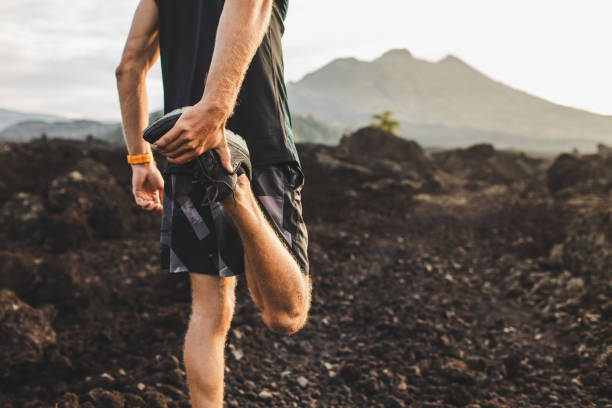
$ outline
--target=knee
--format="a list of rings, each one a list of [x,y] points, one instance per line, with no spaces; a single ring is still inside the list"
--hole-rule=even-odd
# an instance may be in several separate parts
[[[209,307],[194,305],[193,306],[189,324],[191,329],[194,329],[198,331],[205,331],[213,335],[219,335],[224,336],[229,329],[234,311],[234,306],[233,299],[227,299],[226,301],[219,304],[214,305],[214,307]]]
[[[263,320],[267,327],[274,332],[284,335],[291,335],[297,332],[305,325],[307,318],[307,311],[269,311],[265,310],[263,314]]]

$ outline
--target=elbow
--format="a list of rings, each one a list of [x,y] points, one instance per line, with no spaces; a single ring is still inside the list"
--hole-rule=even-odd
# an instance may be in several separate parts
[[[135,76],[140,76],[144,71],[143,64],[141,64],[136,60],[132,58],[126,58],[124,57],[116,68],[115,71],[115,76],[118,82],[126,78],[132,78]]]
[[[115,72],[115,76],[117,80],[118,81],[119,81],[133,73],[134,71],[133,67],[131,67],[127,64],[126,64],[122,62],[116,67]]]

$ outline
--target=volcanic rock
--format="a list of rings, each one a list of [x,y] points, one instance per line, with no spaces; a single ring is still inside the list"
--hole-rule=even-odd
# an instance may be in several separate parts
[[[55,406],[58,408],[79,408],[79,404],[78,397],[75,393],[67,392],[61,397],[57,401]]]
[[[419,149],[392,135],[375,136],[368,129],[361,144],[346,138],[343,146],[297,145],[306,179],[302,200],[308,231],[313,300],[308,323],[300,332],[288,338],[267,331],[243,281],[237,286],[236,311],[227,348],[226,377],[227,406],[262,407],[328,406],[332,407],[559,406],[578,407],[610,405],[612,353],[610,349],[612,308],[608,259],[610,227],[607,197],[595,193],[591,196],[552,194],[547,187],[546,160],[530,159],[484,145],[422,157]],[[159,268],[159,214],[137,209],[130,194],[130,174],[123,147],[51,141],[11,146],[6,158],[6,176],[0,183],[0,207],[22,192],[48,199],[35,229],[39,235],[59,234],[63,228],[48,229],[41,218],[77,217],[92,232],[85,246],[68,240],[59,255],[51,245],[34,245],[29,239],[15,240],[1,229],[4,249],[0,256],[0,283],[13,288],[38,318],[52,321],[58,344],[47,342],[35,372],[29,363],[14,369],[16,375],[1,381],[0,406],[47,407],[51,401],[75,406],[75,395],[83,408],[106,406],[179,408],[189,406],[184,364],[177,356],[182,350],[191,301],[188,274],[168,274]],[[121,234],[102,233],[91,221],[94,197],[126,219]],[[418,166],[391,154],[403,148]],[[92,189],[97,186],[117,194],[106,197]],[[428,190],[428,180],[439,181],[438,190]],[[377,153],[373,142],[383,146]]]
[[[30,291],[36,280],[36,271],[37,267],[33,259],[23,253],[17,253],[5,251],[0,251],[0,288],[4,288],[12,290],[19,296],[23,296]]]
[[[582,155],[572,154],[562,154],[558,156],[550,167],[547,172],[548,186],[551,192],[559,194],[572,195],[591,193],[598,194],[607,194],[612,186],[612,156],[600,150],[597,154]]]
[[[440,169],[454,176],[463,178],[468,181],[465,187],[475,190],[493,184],[508,184],[531,181],[541,170],[542,160],[533,158],[521,153],[496,150],[491,144],[477,144],[464,149],[463,148],[436,152],[431,155]]]
[[[612,208],[605,202],[585,208],[581,213],[568,227],[567,239],[562,246],[564,266],[575,275],[590,280],[594,275],[604,279],[612,269]]]
[[[47,194],[47,204],[50,211],[63,217],[67,218],[68,235],[75,234],[85,220],[95,238],[105,239],[122,237],[131,230],[131,211],[130,206],[131,200],[110,174],[108,169],[103,165],[91,159],[79,161],[76,167],[82,171],[74,170],[53,180]],[[68,241],[76,241],[82,237],[78,236]]]
[[[44,213],[44,206],[42,198],[39,196],[24,192],[20,192],[2,206],[0,213],[0,227],[14,239],[38,241],[41,236],[40,223]]]
[[[79,262],[78,256],[69,253],[60,255],[46,256],[37,269],[37,282],[30,292],[28,300],[37,304],[51,303],[63,309],[89,304],[94,299],[105,298],[108,293],[108,288],[102,279],[98,276],[92,276],[91,271]]]
[[[46,351],[52,346],[56,344],[56,334],[42,312],[21,301],[12,291],[5,289],[0,289],[0,378],[6,379],[10,378],[14,380],[24,375],[44,361]]]
[[[434,171],[433,162],[428,158],[419,143],[401,138],[376,127],[365,127],[350,135],[346,135],[340,140],[339,149],[342,154],[346,155],[347,161],[359,164],[385,174],[400,174],[406,172],[412,172],[420,175]]]
[[[110,391],[100,388],[95,388],[88,393],[89,397],[91,398],[97,408],[123,408],[125,404],[123,397],[120,392],[114,391]]]

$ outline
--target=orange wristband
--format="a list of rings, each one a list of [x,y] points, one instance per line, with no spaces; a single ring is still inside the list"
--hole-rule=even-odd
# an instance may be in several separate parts
[[[151,154],[149,153],[144,153],[146,154],[128,155],[127,156],[127,162],[130,164],[144,164],[148,163],[152,161]]]

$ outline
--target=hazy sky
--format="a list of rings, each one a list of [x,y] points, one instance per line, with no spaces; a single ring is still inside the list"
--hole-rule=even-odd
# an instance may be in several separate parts
[[[612,39],[612,0],[375,0],[291,0],[284,43],[286,78],[294,80],[338,57],[352,56],[367,60],[375,58],[390,48],[408,48],[416,57],[434,61],[452,53],[494,79],[554,102],[605,114],[612,115],[612,55],[610,43]],[[119,113],[113,72],[119,58],[137,0],[51,0],[0,0],[0,108],[102,119],[118,120]],[[158,64],[151,73],[148,83],[151,108],[162,107],[161,73]]]

